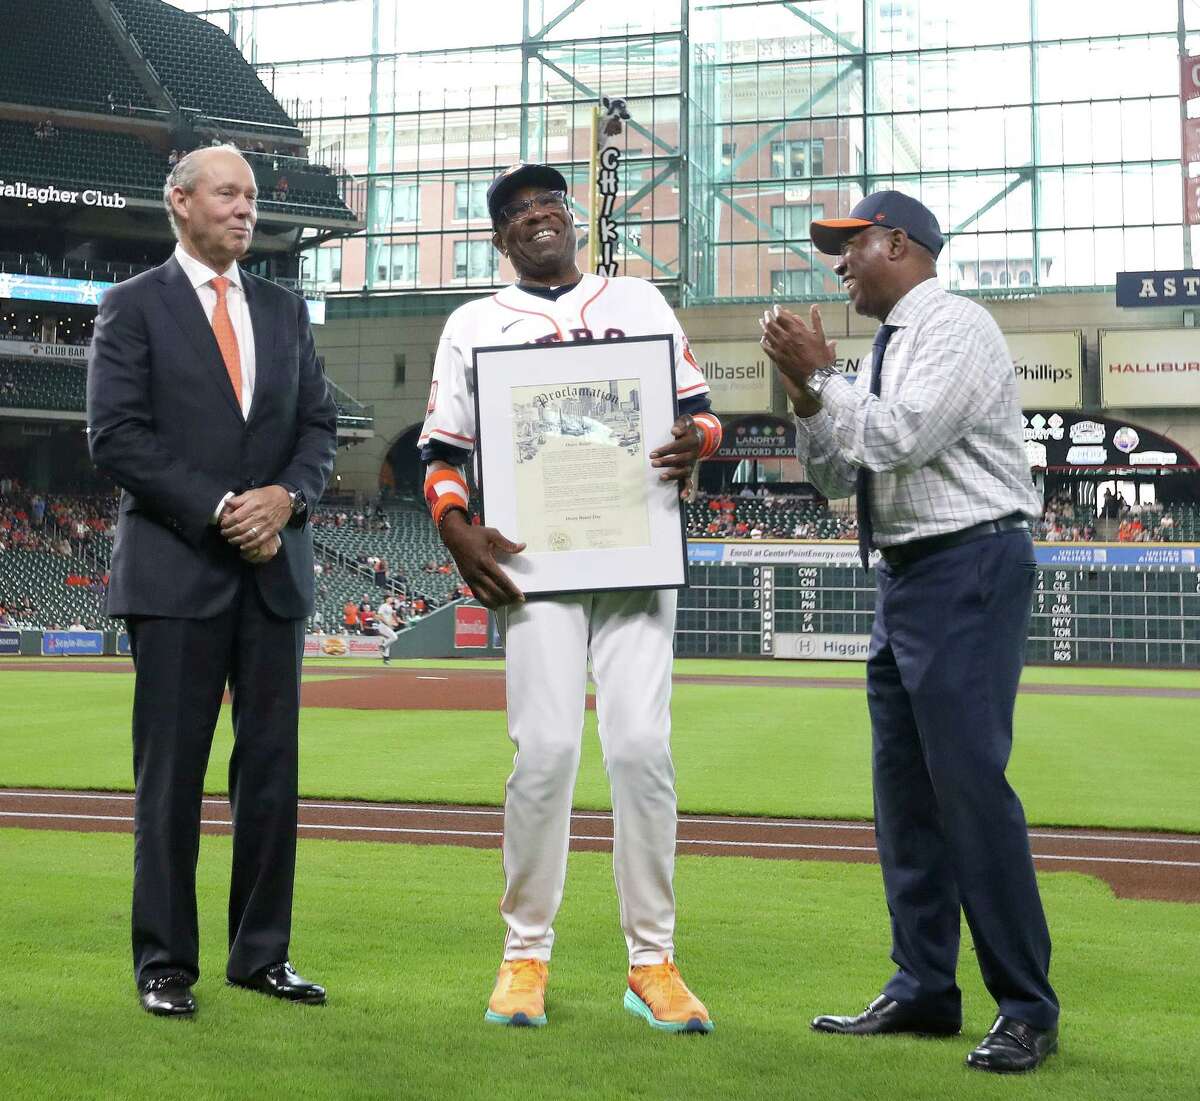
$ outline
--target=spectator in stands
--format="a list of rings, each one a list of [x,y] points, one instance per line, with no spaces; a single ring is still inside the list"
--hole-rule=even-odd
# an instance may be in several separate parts
[[[203,782],[224,689],[229,685],[237,750],[228,763],[235,839],[228,912],[230,940],[225,977],[238,987],[297,1003],[322,1004],[326,991],[298,976],[288,960],[295,869],[299,695],[305,624],[313,609],[312,543],[305,526],[308,503],[316,504],[331,476],[336,448],[336,410],[315,351],[304,300],[238,266],[250,250],[257,216],[255,179],[249,164],[232,149],[203,149],[181,158],[164,183],[163,202],[179,244],[165,264],[110,288],[101,300],[88,366],[87,415],[92,461],[126,493],[114,544],[108,611],[127,620],[136,674],[133,722],[135,789],[133,955],[141,1004],[148,1012],[175,1017],[195,1013],[192,985],[200,974],[195,872]]]
[[[167,158],[167,162],[169,169],[175,167],[179,159],[179,153],[177,149],[172,148]]]
[[[288,197],[289,185],[287,177],[281,175],[276,182],[274,190],[274,199],[278,202],[286,202]]]
[[[352,600],[348,600],[344,606],[343,613],[343,625],[347,633],[353,633],[358,630],[359,622],[359,607],[358,603]]]
[[[76,617],[71,622],[67,628],[68,631],[75,632],[80,632],[86,630],[85,627],[78,617]]]
[[[0,606],[0,628],[8,628],[14,626],[13,621],[6,608]]]
[[[106,103],[111,114],[116,112],[116,98],[114,92],[110,90],[106,96]]]

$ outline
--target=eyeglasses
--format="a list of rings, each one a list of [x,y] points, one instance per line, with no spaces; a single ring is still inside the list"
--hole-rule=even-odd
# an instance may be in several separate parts
[[[499,211],[499,223],[514,222],[522,219],[535,209],[546,210],[559,208],[566,209],[566,192],[559,190],[542,192],[529,198],[515,200],[504,205]]]

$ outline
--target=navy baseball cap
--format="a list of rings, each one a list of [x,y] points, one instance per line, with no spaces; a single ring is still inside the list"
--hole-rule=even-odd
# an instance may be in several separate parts
[[[811,222],[811,239],[821,253],[839,255],[846,241],[852,236],[873,225],[904,230],[911,239],[924,247],[936,258],[943,247],[944,239],[937,219],[931,211],[916,199],[897,191],[889,190],[875,193],[864,198],[855,206],[847,218],[822,219]]]
[[[518,189],[525,186],[543,186],[548,190],[567,191],[568,187],[565,179],[559,171],[547,165],[541,164],[517,163],[507,168],[494,179],[487,190],[487,204],[494,228],[498,226],[500,209],[507,203]]]

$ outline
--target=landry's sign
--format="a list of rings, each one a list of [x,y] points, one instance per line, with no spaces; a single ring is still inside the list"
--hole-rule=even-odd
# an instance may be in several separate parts
[[[747,459],[795,458],[796,448],[796,436],[795,425],[791,418],[764,413],[727,419],[723,424],[723,439],[720,447],[713,459],[728,461]]]
[[[18,358],[27,358],[45,360],[59,360],[85,364],[90,345],[72,345],[49,343],[37,343],[0,339],[0,355]]]
[[[28,204],[43,205],[78,205],[122,209],[127,206],[127,200],[118,192],[107,192],[93,188],[77,191],[51,185],[21,181],[15,183],[0,179],[0,198],[23,200]]]
[[[1131,408],[1152,407],[1179,407],[1200,405],[1200,329],[1140,329],[1136,330],[1102,330],[1100,334],[1100,367],[1102,404],[1111,407]]]
[[[1078,408],[1082,407],[1081,334],[1079,330],[1015,332],[1003,334],[1013,359],[1018,382],[1022,407],[1051,406],[1059,408]],[[870,369],[873,337],[841,337],[836,339],[836,368],[850,378]]]
[[[722,413],[764,411],[770,408],[773,367],[759,343],[752,341],[735,342],[703,342],[692,344],[692,350],[709,386],[714,410]]]

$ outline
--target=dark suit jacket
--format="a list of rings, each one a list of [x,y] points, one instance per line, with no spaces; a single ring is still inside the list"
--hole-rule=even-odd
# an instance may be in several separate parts
[[[89,361],[87,391],[89,447],[96,466],[123,487],[106,605],[109,615],[208,618],[227,608],[249,569],[269,610],[284,618],[306,618],[313,607],[313,558],[311,529],[305,521],[282,529],[280,552],[267,564],[249,568],[209,521],[223,494],[280,483],[302,490],[311,512],[329,480],[336,450],[336,408],[315,351],[304,301],[283,288],[243,271],[242,278],[254,332],[256,371],[253,404],[244,420],[202,305],[175,258],[109,290],[100,304]]]

